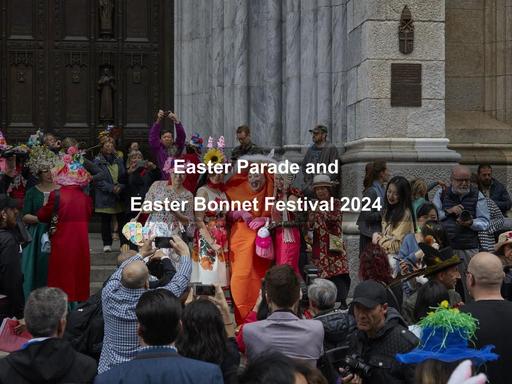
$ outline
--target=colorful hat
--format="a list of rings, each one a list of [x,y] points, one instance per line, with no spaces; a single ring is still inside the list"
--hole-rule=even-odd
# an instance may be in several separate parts
[[[77,147],[73,146],[68,148],[67,153],[62,155],[59,163],[56,167],[52,169],[53,178],[56,183],[63,186],[67,186],[72,185],[84,187],[92,180],[92,176],[86,171],[83,165],[83,155],[79,152]]]
[[[58,156],[53,152],[43,145],[37,145],[32,148],[30,152],[29,159],[26,164],[29,168],[31,173],[34,175],[38,175],[42,171],[51,170],[57,166],[60,160]]]
[[[198,133],[194,133],[196,134],[192,135],[188,144],[190,146],[192,146],[196,148],[200,151],[202,151],[203,147],[203,140]]]
[[[116,140],[121,136],[122,130],[122,129],[118,127],[114,127],[114,125],[107,125],[106,129],[105,130],[100,132],[98,136],[98,137],[100,144],[102,144],[109,138]]]
[[[43,144],[43,132],[40,130],[42,129],[38,129],[35,134],[29,136],[29,138],[27,144],[29,147],[40,146]]]
[[[481,349],[468,348],[468,343],[474,339],[478,321],[469,314],[460,312],[457,308],[449,308],[448,301],[444,300],[440,306],[421,320],[418,325],[422,328],[422,334],[420,344],[418,347],[408,353],[396,355],[397,360],[402,363],[409,364],[417,364],[429,359],[447,362],[452,362],[467,359],[471,360],[478,366],[487,361],[497,360],[499,356],[492,352],[494,345],[488,345]]]
[[[498,241],[495,245],[495,251],[498,252],[499,252],[502,247],[506,244],[512,243],[512,231],[506,231],[508,232],[501,233],[499,236]]]
[[[216,148],[213,143],[214,139],[210,136],[208,140],[207,148],[208,149],[203,158],[203,162],[206,164],[212,163],[217,164],[223,163],[225,161],[224,148],[224,136],[219,137]]]
[[[438,272],[442,270],[462,263],[462,261],[459,256],[455,255],[451,247],[446,247],[442,249],[438,250],[430,246],[425,243],[420,243],[419,246],[424,253],[423,261],[426,265],[426,267],[423,271],[423,275],[426,276],[431,275]]]

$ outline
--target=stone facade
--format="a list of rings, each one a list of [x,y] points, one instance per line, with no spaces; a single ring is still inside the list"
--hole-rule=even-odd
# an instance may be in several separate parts
[[[510,185],[512,179],[507,166],[512,155],[509,142],[512,101],[509,91],[512,80],[512,32],[512,0],[176,0],[175,5],[176,32],[175,71],[175,107],[187,127],[204,135],[225,135],[227,146],[236,145],[234,131],[240,124],[248,124],[253,131],[254,141],[262,146],[283,148],[285,157],[299,161],[312,140],[308,132],[317,122],[329,126],[329,138],[339,149],[342,159],[342,191],[344,196],[361,196],[365,162],[375,159],[386,159],[393,174],[424,177],[428,181],[448,178],[450,168],[459,160],[472,165],[484,160],[500,165],[496,168],[499,177]],[[413,63],[422,65],[422,107],[391,107],[391,63]],[[415,28],[414,51],[407,55],[400,53],[398,34],[401,14],[405,4],[411,10]],[[344,216],[345,232],[353,250],[357,237],[354,215],[348,214]]]

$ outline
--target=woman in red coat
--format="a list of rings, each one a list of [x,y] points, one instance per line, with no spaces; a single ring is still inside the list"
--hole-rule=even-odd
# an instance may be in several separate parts
[[[67,154],[62,157],[64,163],[54,169],[54,181],[61,186],[60,190],[51,192],[48,203],[39,210],[37,214],[39,220],[43,222],[51,222],[56,196],[59,195],[58,202],[56,231],[51,237],[51,252],[48,271],[48,286],[61,288],[68,296],[69,302],[79,302],[87,300],[89,296],[90,260],[88,229],[88,225],[92,212],[92,201],[81,189],[90,182],[92,176],[83,168],[81,157],[75,147],[70,147]]]

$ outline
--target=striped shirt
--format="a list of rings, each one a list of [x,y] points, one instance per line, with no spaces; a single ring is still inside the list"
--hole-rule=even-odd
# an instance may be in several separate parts
[[[121,279],[123,268],[130,263],[139,260],[143,260],[140,255],[136,255],[122,263],[116,272],[109,279],[102,291],[102,302],[104,322],[104,337],[98,370],[100,374],[117,364],[131,360],[135,357],[139,345],[137,333],[137,319],[135,313],[136,306],[140,297],[146,290],[145,288],[131,289],[122,286]],[[190,280],[192,267],[191,258],[182,256],[178,270],[169,283],[158,289],[167,289],[178,298],[186,291]]]

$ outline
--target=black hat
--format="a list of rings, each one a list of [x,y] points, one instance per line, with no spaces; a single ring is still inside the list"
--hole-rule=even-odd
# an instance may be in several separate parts
[[[314,133],[320,133],[318,132],[326,133],[328,132],[327,127],[326,127],[322,125],[318,125],[313,128],[314,129],[309,130],[309,132]]]
[[[386,289],[383,284],[373,280],[367,280],[362,282],[357,285],[354,291],[354,297],[351,304],[358,303],[369,309],[375,308],[378,305],[387,303],[387,296]]]
[[[451,247],[446,247],[442,249],[438,250],[424,243],[419,244],[420,249],[424,252],[423,262],[427,265],[423,272],[423,276],[428,276],[436,273],[453,266],[462,263],[462,261],[459,256],[456,255]]]
[[[0,210],[2,210],[8,208],[16,208],[18,207],[18,203],[17,200],[12,198],[5,194],[0,194]]]

